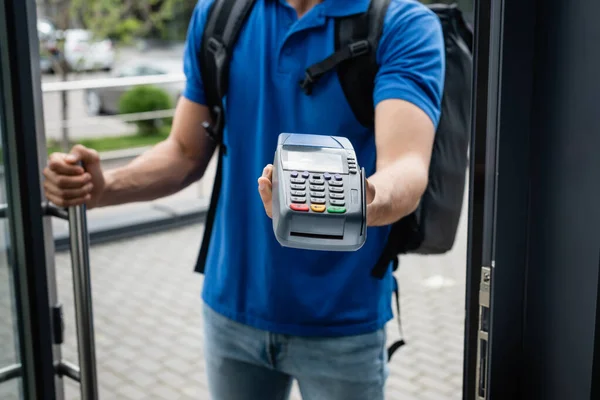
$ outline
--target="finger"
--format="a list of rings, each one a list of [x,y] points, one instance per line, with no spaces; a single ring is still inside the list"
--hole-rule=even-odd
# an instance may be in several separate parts
[[[66,207],[77,206],[89,202],[91,199],[91,195],[88,195],[83,198],[73,199],[67,200],[55,195],[48,193],[46,197],[52,203],[60,207]]]
[[[266,195],[266,196],[270,196],[272,195],[271,190],[272,192],[272,184],[270,180],[264,177],[260,177],[258,180],[259,187],[259,191],[261,194],[261,196]]]
[[[64,175],[82,175],[85,171],[81,166],[77,165],[73,165],[73,163],[69,161],[69,155],[58,153],[54,153],[49,156],[48,168],[53,171],[59,174]]]
[[[271,216],[272,204],[272,189],[270,180],[265,177],[260,177],[258,181],[259,185],[259,193],[264,206],[266,212],[269,217]]]
[[[367,180],[366,183],[367,183],[366,190],[367,188],[366,198],[367,204],[371,204],[374,200],[376,194],[376,190],[374,185]]]
[[[77,163],[75,162],[81,161],[84,165],[93,164],[97,164],[99,161],[99,155],[97,151],[93,149],[88,148],[82,145],[78,144],[73,147],[68,157],[68,161],[72,163]]]
[[[91,181],[91,174],[87,173],[84,173],[80,175],[62,175],[57,173],[53,171],[46,167],[43,172],[47,182],[51,183],[60,189],[77,189],[82,187]]]
[[[270,182],[272,179],[273,166],[270,164],[268,164],[263,170],[263,171],[262,177],[266,177]]]
[[[82,187],[77,189],[62,189],[58,188],[50,182],[46,181],[44,184],[44,188],[46,193],[67,200],[73,200],[85,197],[92,192],[93,188],[93,184],[89,183]]]

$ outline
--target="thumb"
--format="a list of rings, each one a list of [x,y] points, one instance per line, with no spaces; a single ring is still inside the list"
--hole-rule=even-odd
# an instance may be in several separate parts
[[[373,202],[376,195],[376,189],[374,185],[366,179],[366,198],[367,204],[371,204]]]
[[[82,162],[86,166],[97,164],[100,162],[98,151],[91,149],[79,144],[73,147],[70,153],[66,158],[67,161],[74,164],[78,162]]]
[[[267,177],[261,176],[258,180],[259,187],[258,190],[266,212],[269,217],[271,217],[272,209],[272,189],[271,182]]]
[[[99,155],[97,151],[93,149],[90,149],[82,145],[75,145],[66,158],[67,162],[74,164],[81,162],[83,169],[91,175],[93,179],[100,179],[103,175],[102,168]]]

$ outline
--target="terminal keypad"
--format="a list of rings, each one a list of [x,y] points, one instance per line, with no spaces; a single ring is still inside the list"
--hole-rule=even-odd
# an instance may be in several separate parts
[[[289,175],[291,176],[290,195],[292,203],[290,207],[294,210],[307,212],[310,210],[319,213],[325,212],[330,213],[346,213],[344,184],[342,175],[338,174],[324,173],[311,173],[294,171]],[[349,173],[355,173],[356,163],[352,157],[348,157]]]

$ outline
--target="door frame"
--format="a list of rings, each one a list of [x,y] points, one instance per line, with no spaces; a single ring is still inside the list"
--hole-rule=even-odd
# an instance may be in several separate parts
[[[491,1],[477,0],[475,8],[476,30],[474,65],[474,83],[471,174],[467,276],[464,376],[464,400],[520,398],[524,388],[523,350],[529,218],[530,138],[532,121],[531,112],[534,87],[535,47],[535,1],[510,2],[505,0]],[[480,309],[484,311],[487,342],[482,361],[477,353],[483,350],[479,343],[481,326]],[[486,388],[484,397],[478,394],[477,366],[482,364],[481,376]],[[489,282],[481,279],[483,269],[490,272]]]
[[[2,122],[5,176],[7,189],[7,215],[10,232],[10,260],[13,267],[14,275],[20,359],[18,374],[22,379],[23,399],[62,399],[64,395],[61,376],[56,373],[56,366],[61,358],[59,344],[55,343],[57,336],[62,336],[62,327],[52,321],[58,306],[54,262],[54,251],[50,217],[46,217],[43,205],[41,165],[45,164],[46,144],[44,135],[39,48],[37,33],[37,13],[35,0],[7,0],[1,3],[0,14],[0,59],[2,67],[0,73],[0,104],[4,110],[4,118]]]

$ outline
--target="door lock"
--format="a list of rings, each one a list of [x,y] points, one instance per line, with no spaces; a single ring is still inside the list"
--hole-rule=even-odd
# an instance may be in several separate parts
[[[490,290],[492,279],[492,268],[484,266],[481,271],[480,287],[479,294],[479,321],[478,330],[477,363],[476,380],[477,384],[476,391],[476,399],[481,400],[486,400],[487,390],[488,362],[490,317]]]

